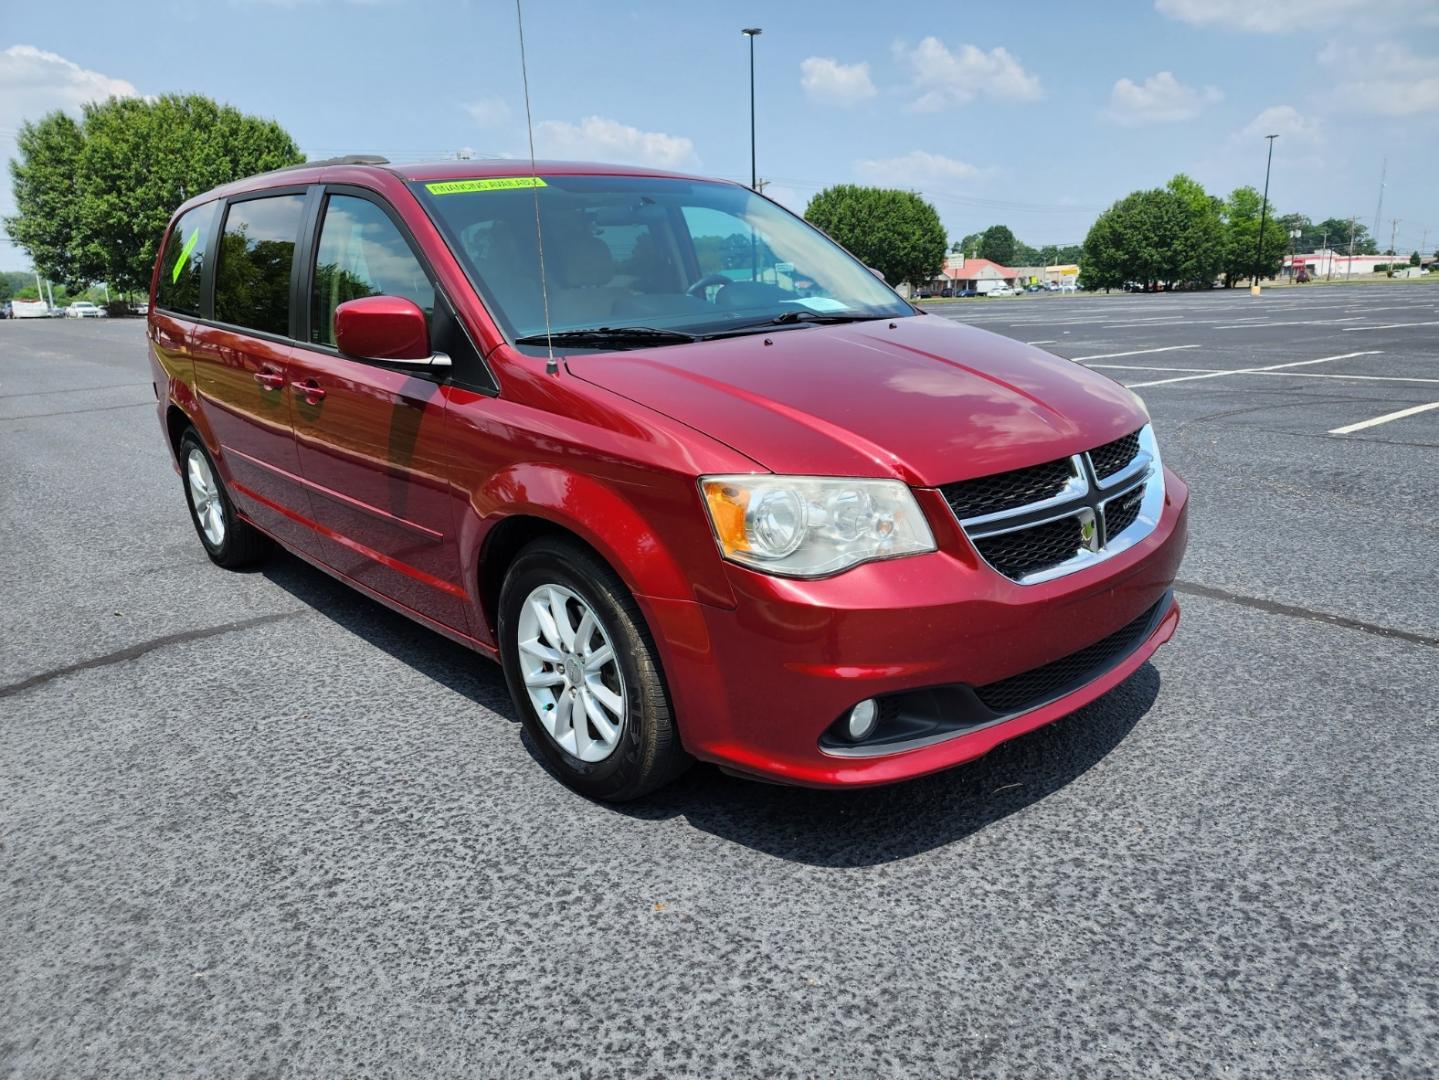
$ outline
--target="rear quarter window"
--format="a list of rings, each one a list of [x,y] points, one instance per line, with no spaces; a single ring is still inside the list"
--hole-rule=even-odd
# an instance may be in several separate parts
[[[155,292],[155,306],[172,312],[197,316],[201,314],[201,283],[204,267],[209,256],[209,242],[219,202],[210,202],[189,210],[177,220],[169,235],[160,263],[160,271]]]
[[[290,334],[290,292],[293,258],[306,202],[302,193],[249,199],[229,205],[222,236],[215,283],[214,318],[218,321],[281,336]]]

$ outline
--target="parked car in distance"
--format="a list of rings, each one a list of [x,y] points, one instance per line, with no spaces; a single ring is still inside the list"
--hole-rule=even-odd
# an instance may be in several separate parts
[[[973,298],[985,295],[974,288],[959,289],[953,294],[959,298]]]
[[[1018,295],[1018,291],[1007,285],[1001,285],[990,290],[985,294],[991,297],[1005,297]]]
[[[392,165],[368,158],[295,166],[196,195],[176,210],[156,259],[147,337],[159,422],[204,552],[222,568],[256,564],[275,542],[363,593],[502,666],[518,719],[556,775],[590,798],[630,800],[673,778],[695,757],[743,776],[826,788],[881,784],[953,767],[1094,700],[1130,675],[1173,634],[1180,618],[1172,587],[1185,545],[1187,488],[1163,463],[1143,401],[1109,377],[1040,350],[918,309],[803,219],[740,185],[640,167],[501,161]],[[739,276],[723,257],[728,239],[764,234],[762,265]]]
[[[71,303],[65,311],[65,318],[100,318],[105,316],[103,309],[88,301],[76,301]]]
[[[44,300],[11,299],[10,303],[11,307],[11,318],[19,319],[26,318],[46,318],[50,316],[50,307]]]
[[[1065,292],[1073,292],[1077,291],[1077,283],[1073,281],[1066,281],[1058,283],[1058,291]]]

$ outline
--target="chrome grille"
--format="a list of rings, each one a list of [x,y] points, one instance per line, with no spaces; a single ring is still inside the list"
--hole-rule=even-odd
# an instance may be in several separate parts
[[[1135,432],[1089,451],[1089,457],[1093,465],[1096,476],[1102,480],[1120,471],[1132,462],[1139,452],[1139,432]]]
[[[1154,529],[1163,506],[1163,476],[1151,429],[1147,427],[1072,457],[943,486],[940,490],[981,557],[998,572],[1021,584],[1032,584],[1070,573],[1127,549]]]
[[[1069,516],[1032,527],[976,539],[975,545],[987,562],[1005,575],[1017,580],[1027,574],[1060,564],[1075,554],[1082,546],[1081,525],[1078,516]]]
[[[1063,458],[1040,465],[946,485],[940,489],[951,508],[961,520],[1005,511],[1054,497],[1062,492],[1074,476],[1073,458]]]

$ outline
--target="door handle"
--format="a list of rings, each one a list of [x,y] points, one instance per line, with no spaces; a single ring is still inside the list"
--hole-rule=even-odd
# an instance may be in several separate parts
[[[262,370],[254,373],[254,380],[265,390],[277,390],[283,387],[285,380],[283,374],[270,370]]]
[[[318,385],[314,377],[303,381],[295,381],[290,384],[293,392],[303,396],[306,404],[313,405],[319,404],[326,397],[326,391]]]

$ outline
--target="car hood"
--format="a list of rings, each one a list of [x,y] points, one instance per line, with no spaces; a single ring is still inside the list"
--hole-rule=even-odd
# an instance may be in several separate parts
[[[931,486],[1017,468],[1076,453],[1132,432],[1148,419],[1137,396],[1104,376],[1031,346],[943,318],[925,315],[852,324],[777,329],[773,333],[622,352],[571,354],[565,363],[573,374],[687,424],[777,473],[895,477],[915,486]]]

